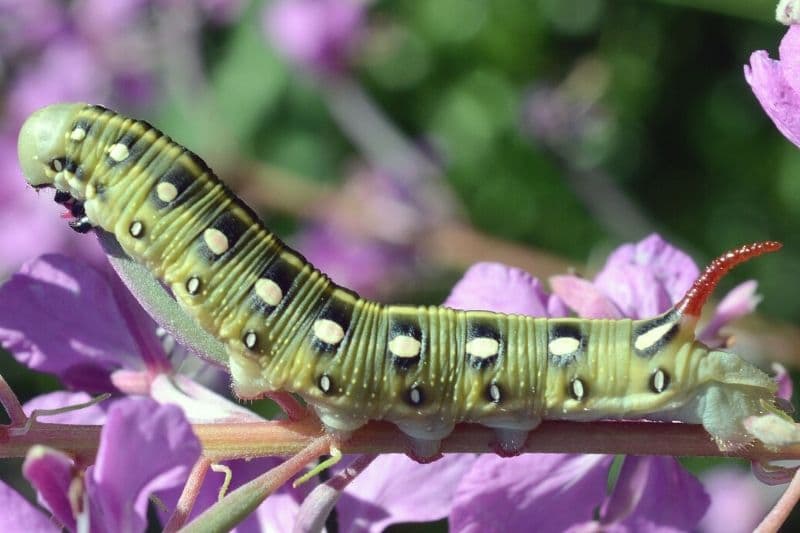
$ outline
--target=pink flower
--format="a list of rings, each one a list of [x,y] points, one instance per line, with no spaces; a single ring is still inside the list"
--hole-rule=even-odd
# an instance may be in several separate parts
[[[148,399],[127,399],[118,401],[109,409],[107,421],[103,428],[96,461],[81,474],[72,459],[61,452],[39,446],[31,449],[23,466],[24,475],[38,491],[40,499],[60,522],[71,531],[77,531],[80,523],[88,524],[91,531],[144,531],[147,521],[148,498],[156,492],[182,486],[191,468],[200,455],[200,444],[178,407],[159,405]],[[9,502],[2,502],[4,508]]]
[[[264,27],[271,42],[281,53],[301,67],[318,74],[335,74],[343,69],[349,56],[362,33],[364,21],[364,11],[363,4],[355,0],[277,0],[269,5],[264,12]]]
[[[744,67],[745,78],[765,111],[783,135],[793,143],[800,146],[800,25],[791,25],[782,40],[779,49],[780,60],[772,60],[766,51],[755,51],[750,58],[750,64]]]
[[[539,531],[632,531],[687,530],[694,529],[708,506],[709,500],[700,483],[683,469],[675,459],[626,457],[617,482],[610,494],[606,495],[609,472],[613,457],[598,455],[557,455],[527,455],[506,459],[485,455],[478,458],[459,484],[450,518],[451,527],[460,531],[508,531],[525,529],[534,523]],[[584,317],[655,316],[681,298],[699,272],[696,265],[685,253],[671,246],[655,234],[638,243],[623,245],[611,254],[604,268],[593,283],[574,276],[558,276],[551,280],[555,295],[547,295],[537,280],[524,272],[497,264],[475,265],[455,287],[445,304],[464,309],[481,309],[541,316],[564,316],[563,302]]]
[[[653,234],[639,242],[622,245],[610,254],[604,267],[592,282],[574,275],[553,276],[550,281],[554,293],[562,299],[568,307],[584,318],[619,318],[626,317],[636,319],[653,317],[666,311],[683,296],[699,273],[697,265],[686,253],[668,243],[657,234]],[[726,338],[720,334],[721,328],[732,321],[753,311],[760,299],[755,292],[758,284],[754,281],[747,281],[734,288],[721,302],[710,322],[698,335],[698,339],[715,348],[725,344]]]

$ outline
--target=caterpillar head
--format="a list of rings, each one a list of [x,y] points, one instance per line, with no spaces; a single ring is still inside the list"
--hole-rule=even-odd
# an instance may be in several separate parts
[[[27,119],[21,128],[18,141],[18,155],[21,168],[27,181],[35,188],[53,187],[80,197],[83,193],[74,181],[69,179],[65,159],[67,154],[68,142],[80,142],[79,133],[71,128],[79,111],[84,108],[86,104],[67,103],[51,105],[38,110]]]

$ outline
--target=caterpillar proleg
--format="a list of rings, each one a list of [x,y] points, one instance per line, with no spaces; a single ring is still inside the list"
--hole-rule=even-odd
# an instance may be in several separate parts
[[[549,319],[429,306],[385,305],[369,301],[331,281],[264,227],[255,214],[226,188],[201,159],[147,123],[131,119],[101,107],[75,103],[53,105],[38,111],[25,122],[19,137],[19,161],[30,185],[57,188],[56,200],[69,206],[75,218],[71,226],[82,232],[98,226],[114,234],[124,250],[169,285],[179,304],[206,330],[226,344],[235,392],[242,398],[255,398],[273,390],[298,394],[314,409],[327,429],[344,437],[370,420],[381,419],[394,423],[413,440],[415,453],[422,458],[436,455],[440,441],[460,422],[472,422],[495,428],[502,451],[514,454],[541,420],[654,419],[701,423],[722,449],[740,446],[754,440],[742,424],[747,417],[779,412],[775,404],[776,385],[766,374],[734,354],[710,349],[695,339],[695,328],[702,306],[721,277],[736,264],[781,246],[771,241],[743,246],[715,259],[678,304],[660,316],[642,320]]]

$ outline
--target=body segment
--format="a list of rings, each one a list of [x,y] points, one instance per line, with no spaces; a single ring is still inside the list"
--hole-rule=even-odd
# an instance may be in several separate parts
[[[661,418],[703,423],[721,445],[736,445],[749,440],[740,422],[744,416],[762,413],[773,404],[775,387],[768,377],[734,355],[711,351],[694,339],[694,327],[703,302],[724,271],[743,258],[770,250],[743,248],[727,263],[724,255],[711,275],[707,272],[678,306],[663,315],[644,320],[551,319],[434,307],[388,306],[366,300],[334,283],[266,229],[255,214],[226,188],[201,159],[145,122],[129,119],[98,106],[64,104],[43,109],[27,121],[20,136],[20,162],[32,186],[56,186],[60,200],[86,212],[73,226],[82,231],[96,225],[114,233],[125,251],[166,283],[185,310],[227,346],[235,391],[242,397],[256,397],[268,391],[289,391],[304,397],[331,431],[346,434],[374,418],[392,421],[419,444],[422,455],[430,455],[458,422],[477,422],[497,429],[502,449],[513,453],[542,419]]]

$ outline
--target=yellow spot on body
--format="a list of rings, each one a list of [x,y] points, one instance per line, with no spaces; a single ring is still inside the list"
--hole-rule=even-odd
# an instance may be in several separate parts
[[[75,127],[70,134],[69,138],[75,142],[79,142],[85,139],[86,135],[86,130],[80,127]]]
[[[255,284],[255,292],[258,297],[268,305],[274,307],[279,304],[283,296],[282,291],[278,284],[271,280],[266,278],[259,278]]]
[[[96,190],[94,185],[90,184],[89,183],[86,187],[85,192],[85,196],[87,200],[89,200],[93,199],[96,195]]]
[[[466,346],[467,353],[473,357],[480,358],[482,359],[492,357],[498,354],[499,350],[499,343],[496,339],[488,337],[479,337],[469,341]]]
[[[171,183],[167,182],[160,182],[156,187],[156,194],[159,200],[163,202],[168,203],[174,200],[178,196],[178,191],[175,185]]]
[[[315,322],[313,326],[313,332],[316,338],[327,344],[336,345],[342,341],[345,335],[343,328],[337,323],[328,319],[320,319]]]
[[[109,157],[116,162],[121,162],[129,157],[129,149],[125,144],[121,143],[117,143],[109,147],[108,152]]]
[[[576,351],[580,346],[580,340],[572,337],[560,337],[549,341],[548,348],[550,353],[557,356],[570,354]]]
[[[654,327],[638,336],[634,342],[634,346],[638,351],[646,350],[655,344],[672,328],[674,324],[668,321],[667,323]]]
[[[421,345],[420,341],[410,336],[402,335],[398,335],[390,340],[388,346],[391,353],[397,357],[404,358],[412,358],[418,356],[421,349]]]
[[[227,251],[229,245],[228,240],[224,233],[214,228],[207,228],[203,234],[203,238],[210,251],[216,255],[220,255]]]

